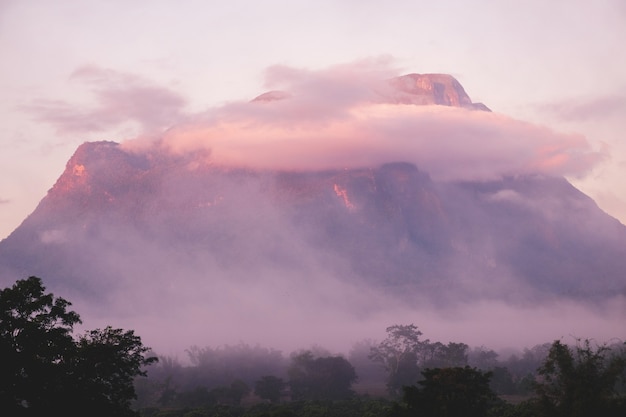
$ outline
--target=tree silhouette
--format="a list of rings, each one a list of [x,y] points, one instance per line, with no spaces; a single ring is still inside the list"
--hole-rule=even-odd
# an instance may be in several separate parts
[[[535,386],[535,391],[539,398],[539,405],[542,413],[549,416],[588,417],[602,415],[606,416],[615,411],[614,397],[614,389],[620,377],[623,377],[626,366],[626,356],[624,351],[616,353],[606,346],[592,347],[589,340],[581,341],[574,347],[570,347],[557,340],[552,345],[546,359],[538,371],[540,377]],[[626,405],[622,401],[620,405],[622,416],[625,411]]]
[[[427,417],[484,417],[495,400],[497,395],[489,388],[490,372],[484,372],[467,366],[460,367],[426,369],[422,372],[424,379],[418,382],[419,386],[409,386],[404,388],[404,398],[409,410],[417,415]]]
[[[255,382],[255,389],[254,393],[260,397],[260,398],[269,400],[272,403],[278,403],[283,391],[287,384],[281,378],[274,376],[263,376],[261,379]]]
[[[310,350],[296,355],[292,359],[292,363],[288,370],[290,388],[292,399],[298,400],[303,399],[319,399],[334,400],[350,398],[354,393],[351,389],[352,384],[357,380],[357,376],[353,366],[344,358],[340,356],[332,356],[315,358]]]
[[[145,376],[145,371],[141,371],[143,366],[154,361],[154,358],[145,358],[144,354],[148,349],[142,345],[140,337],[136,336],[132,330],[127,331],[107,327],[102,330],[98,329],[90,331],[79,337],[77,344],[77,351],[70,368],[72,373],[72,380],[68,385],[76,385],[74,389],[77,397],[74,401],[86,409],[95,407],[105,415],[124,415],[125,410],[130,410],[131,402],[135,397],[134,380],[136,376]]]
[[[422,332],[414,325],[409,325],[395,325],[391,326],[386,329],[387,337],[377,346],[371,349],[370,357],[373,361],[381,363],[384,367],[388,374],[387,384],[387,388],[390,394],[394,396],[400,394],[403,386],[414,384],[419,377],[418,356],[423,354],[424,348],[428,345],[429,341],[421,341]]]
[[[50,293],[46,293],[41,278],[30,277],[25,280],[19,280],[11,287],[0,291],[0,391],[0,409],[4,414],[14,416],[64,415],[119,416],[134,415],[130,407],[131,401],[135,396],[133,381],[136,376],[146,374],[141,368],[157,359],[143,356],[149,350],[141,344],[141,339],[132,332],[108,327],[103,330],[94,330],[75,339],[72,334],[74,325],[81,323],[79,315],[68,309],[71,303]]]

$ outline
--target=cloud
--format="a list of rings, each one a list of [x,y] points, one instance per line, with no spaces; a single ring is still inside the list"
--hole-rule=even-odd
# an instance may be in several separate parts
[[[422,106],[396,104],[388,81],[395,73],[386,60],[358,62],[319,70],[305,70],[282,66],[270,67],[266,73],[266,87],[285,94],[273,93],[269,100],[263,98],[246,102],[234,102],[196,115],[166,131],[156,142],[163,148],[174,153],[192,153],[199,150],[210,150],[210,162],[264,169],[306,170],[368,166],[397,161],[413,162],[436,177],[446,179],[478,179],[510,174],[536,172],[554,175],[582,176],[604,157],[602,153],[594,151],[583,136],[555,132],[547,128],[516,120],[500,114],[441,106]],[[147,142],[139,140],[125,143],[127,149],[141,149]]]
[[[542,110],[550,112],[562,120],[567,121],[577,121],[602,120],[617,115],[623,115],[626,111],[626,95],[612,94],[610,95],[600,96],[584,99],[570,99],[558,102],[551,103],[541,106]]]
[[[154,132],[159,131],[184,118],[183,109],[187,102],[181,95],[169,89],[156,85],[141,77],[131,74],[90,66],[78,68],[71,76],[70,80],[78,82],[88,87],[96,101],[91,107],[60,100],[36,100],[24,108],[36,118],[55,126],[59,133],[84,133],[115,128],[129,121],[138,123],[143,132]]]
[[[141,133],[136,139],[123,143],[126,148],[140,151],[145,147],[159,146],[167,151],[179,154],[202,152],[213,164],[227,164],[260,169],[309,170],[371,166],[394,161],[412,162],[438,179],[487,179],[503,175],[536,172],[554,175],[583,176],[606,155],[592,149],[584,136],[554,132],[547,128],[516,120],[500,114],[442,106],[422,106],[399,104],[389,80],[399,73],[389,58],[383,57],[314,70],[275,65],[266,70],[264,87],[274,92],[256,100],[231,102],[194,115],[184,112],[186,101],[180,94],[135,75],[91,66],[78,68],[69,79],[87,86],[95,99],[94,106],[80,107],[66,101],[40,100],[29,105],[27,110],[37,118],[52,124],[61,132],[82,133],[107,130],[131,122],[138,123]],[[620,105],[621,101],[616,98],[599,102],[595,108]],[[578,108],[570,112],[592,112]]]
[[[15,0],[0,0],[0,12],[4,12],[8,9],[15,4]]]
[[[210,163],[235,165],[259,169],[308,170],[373,166],[395,161],[412,162],[439,179],[480,179],[531,172],[582,177],[605,157],[604,152],[594,150],[583,136],[555,132],[547,128],[516,120],[500,114],[442,106],[420,106],[399,103],[388,80],[399,74],[389,58],[383,57],[312,70],[278,65],[266,69],[264,86],[273,93],[248,101],[236,101],[193,115],[183,111],[187,101],[179,94],[136,75],[90,66],[78,68],[69,79],[87,86],[95,99],[95,104],[86,107],[59,100],[37,100],[26,109],[37,118],[53,125],[62,133],[101,132],[131,122],[138,123],[141,133],[136,139],[123,144],[128,150],[155,145],[174,153],[210,153]],[[570,115],[592,114],[602,108],[626,105],[626,101],[614,96],[582,106],[558,110]]]

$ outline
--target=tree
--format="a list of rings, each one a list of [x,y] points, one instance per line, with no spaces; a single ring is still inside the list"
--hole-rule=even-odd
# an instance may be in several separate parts
[[[0,290],[0,361],[2,372],[0,383],[0,409],[5,410],[8,415],[24,415],[26,407],[34,410],[40,407],[46,409],[56,402],[57,386],[55,382],[63,376],[63,368],[67,357],[73,354],[75,347],[71,333],[75,324],[80,323],[80,318],[75,312],[66,310],[72,304],[61,298],[54,298],[52,294],[45,294],[41,279],[34,277],[18,281],[13,287]]]
[[[218,347],[203,347],[193,346],[187,350],[191,362],[194,366],[196,378],[193,383],[202,384],[210,388],[226,386],[232,382],[233,376],[238,377],[249,385],[253,385],[255,381],[265,375],[273,375],[282,374],[288,363],[279,350],[264,348],[258,345],[253,346],[243,343],[235,345],[225,345]]]
[[[232,400],[235,405],[239,405],[244,397],[250,393],[250,388],[245,382],[240,379],[234,379],[230,385],[230,392]]]
[[[506,367],[496,366],[489,371],[492,373],[490,384],[491,389],[495,392],[500,395],[511,395],[516,393],[516,387],[512,376],[510,372]]]
[[[414,384],[419,377],[418,355],[423,353],[424,347],[428,344],[428,340],[424,341],[420,340],[422,333],[414,324],[408,325],[394,325],[386,328],[387,338],[377,346],[371,349],[370,357],[373,361],[381,363],[384,367],[388,375],[387,384],[387,388],[390,394],[395,396],[399,395],[403,386]]]
[[[479,369],[486,370],[491,369],[499,365],[498,358],[498,353],[493,350],[485,348],[484,346],[471,349],[468,353],[468,365],[475,367]]]
[[[274,376],[263,376],[260,380],[256,381],[254,393],[262,399],[266,399],[275,404],[279,402],[283,391],[287,384],[281,378]]]
[[[386,383],[386,371],[380,364],[375,362],[370,359],[371,350],[379,344],[371,339],[365,339],[354,343],[348,354],[347,359],[354,367],[359,379],[359,385],[378,391],[378,386],[382,383]]]
[[[148,349],[141,344],[141,340],[131,332],[110,328],[92,331],[75,339],[72,334],[74,325],[81,322],[78,313],[68,310],[71,303],[46,292],[40,278],[31,277],[16,282],[13,286],[0,291],[0,367],[2,374],[0,381],[0,408],[4,414],[14,416],[33,416],[53,414],[71,416],[88,414],[94,416],[116,415],[120,416],[131,415],[130,402],[135,396],[133,381],[135,376],[146,375],[141,368],[157,359],[143,356]]]
[[[353,366],[344,358],[340,356],[334,356],[315,358],[309,350],[294,356],[288,372],[292,398],[297,400],[304,399],[321,399],[334,400],[350,398],[354,394],[351,388],[352,384],[358,380]]]
[[[426,369],[422,373],[424,379],[418,382],[418,386],[408,386],[404,388],[404,399],[409,410],[414,414],[426,417],[483,417],[496,400],[496,396],[489,386],[491,372],[484,372],[468,366],[460,367]]]
[[[440,342],[428,343],[430,342],[425,341],[422,348],[428,355],[422,359],[424,369],[425,368],[435,368],[458,367],[462,367],[468,365],[468,352],[469,346],[464,343],[449,342],[446,346]]]
[[[607,346],[600,346],[593,348],[589,340],[579,341],[575,347],[570,347],[557,340],[552,345],[544,362],[538,370],[539,379],[535,384],[535,391],[539,398],[539,405],[542,412],[546,415],[555,416],[582,417],[602,415],[609,415],[614,407],[614,390],[619,378],[623,376],[626,366],[626,357],[622,351],[618,354],[612,353]]]
[[[141,367],[157,360],[153,358],[145,358],[144,355],[149,349],[143,346],[140,337],[136,336],[132,330],[115,329],[109,326],[102,330],[98,329],[90,331],[79,337],[76,345],[77,351],[70,368],[72,381],[68,381],[68,386],[75,385],[75,402],[85,409],[96,408],[103,415],[125,415],[130,408],[132,400],[136,397],[135,393],[134,382],[136,376],[146,376]]]

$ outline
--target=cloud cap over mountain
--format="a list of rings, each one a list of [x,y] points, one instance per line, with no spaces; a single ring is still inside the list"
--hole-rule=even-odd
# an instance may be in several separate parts
[[[506,175],[537,173],[552,175],[583,176],[606,155],[593,149],[583,136],[555,132],[547,128],[516,120],[500,114],[470,109],[487,109],[484,105],[472,103],[457,79],[445,74],[413,74],[397,77],[388,64],[375,61],[365,61],[318,70],[308,70],[279,66],[269,68],[266,73],[266,87],[272,91],[249,101],[233,102],[187,117],[160,135],[145,135],[124,144],[126,149],[138,151],[156,144],[174,153],[182,154],[199,150],[209,151],[212,163],[267,169],[310,170],[373,166],[399,160],[415,163],[435,177],[443,179],[491,179]]]

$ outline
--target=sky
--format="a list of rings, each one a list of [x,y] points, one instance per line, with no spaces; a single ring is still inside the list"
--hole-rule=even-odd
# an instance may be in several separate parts
[[[192,136],[220,133],[211,118],[221,117],[235,139],[250,120],[262,120],[241,105],[266,91],[282,87],[318,96],[304,103],[307,123],[316,123],[308,116],[328,103],[349,103],[336,109],[348,109],[352,118],[368,119],[364,128],[374,125],[380,134],[428,116],[419,111],[389,116],[386,106],[360,107],[361,98],[348,95],[350,87],[373,78],[411,73],[448,73],[458,79],[474,102],[483,102],[496,113],[481,125],[490,133],[507,121],[506,152],[484,151],[504,167],[515,162],[510,155],[521,150],[558,146],[560,154],[590,156],[550,172],[565,176],[612,215],[626,224],[626,141],[622,136],[626,130],[626,0],[510,1],[483,0],[467,1],[444,0],[435,2],[392,0],[383,3],[371,0],[261,1],[61,0],[0,0],[0,221],[0,239],[6,237],[31,213],[65,168],[65,164],[81,143],[98,139],[140,144],[142,138],[156,138],[176,147]],[[447,151],[461,159],[471,150],[474,172],[480,172],[482,148],[460,147],[449,141],[427,151],[442,154]],[[437,130],[456,114],[442,111]],[[275,117],[290,109],[274,105]],[[277,126],[279,136],[285,132],[285,121]],[[338,91],[328,86],[342,85]]]

